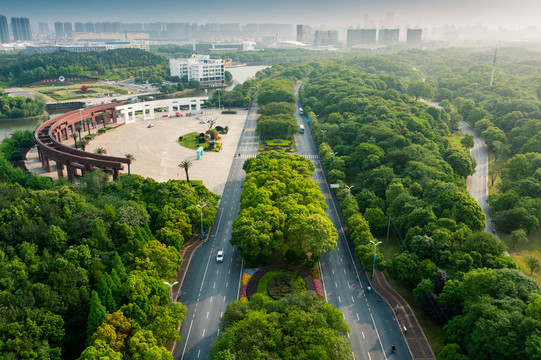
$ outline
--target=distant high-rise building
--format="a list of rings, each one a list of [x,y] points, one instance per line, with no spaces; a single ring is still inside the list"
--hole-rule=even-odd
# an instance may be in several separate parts
[[[336,30],[316,30],[314,33],[314,39],[313,44],[316,46],[338,46],[338,31]]]
[[[82,32],[86,32],[85,24],[84,24],[80,22],[76,22],[74,25],[74,28],[75,32],[79,33]]]
[[[64,32],[64,24],[61,22],[56,22],[54,23],[55,35],[56,39],[59,39],[63,37],[65,33]]]
[[[12,29],[14,41],[29,41],[32,39],[29,18],[20,18],[12,17],[11,20]]]
[[[40,22],[38,25],[39,30],[39,34],[47,36],[48,34],[49,36],[49,24],[47,23]]]
[[[87,32],[94,33],[95,31],[95,24],[91,22],[87,22],[86,24],[85,22],[85,31]]]
[[[121,23],[119,22],[115,22],[111,23],[111,32],[116,33],[121,33],[122,31]]]
[[[311,28],[310,26],[302,25],[297,25],[297,34],[296,38],[298,42],[299,42],[307,44],[311,44],[312,42],[312,35]]]
[[[419,47],[421,46],[422,36],[422,29],[407,29],[407,35],[406,42],[408,46],[415,47]]]
[[[71,38],[73,33],[73,27],[71,22],[64,22],[64,32],[67,36]]]
[[[7,18],[3,15],[0,15],[0,43],[9,43],[10,41],[10,35]]]
[[[380,44],[389,45],[398,42],[399,38],[399,29],[380,29],[378,33],[378,41]]]
[[[125,23],[127,24],[122,24],[121,28],[121,32],[127,33],[128,32],[142,32],[143,30],[143,24],[139,23]]]
[[[376,29],[347,29],[347,47],[350,48],[356,45],[365,45],[374,44],[376,41]]]

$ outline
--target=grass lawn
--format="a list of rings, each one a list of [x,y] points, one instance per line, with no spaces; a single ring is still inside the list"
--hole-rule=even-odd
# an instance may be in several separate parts
[[[121,95],[125,95],[129,93],[136,94],[136,92],[128,90],[124,88],[107,85],[97,85],[93,86],[90,84],[88,92],[81,92],[79,86],[73,87],[67,87],[55,89],[48,89],[38,90],[37,92],[48,97],[58,101],[71,100],[97,97],[108,97],[108,95],[112,93]]]
[[[541,228],[538,228],[532,232],[528,236],[530,242],[524,243],[520,243],[516,244],[516,248],[513,249],[509,240],[509,235],[502,232],[497,234],[508,247],[508,251],[510,255],[517,263],[523,273],[529,276],[531,271],[525,262],[525,258],[529,256],[533,256],[541,259]],[[541,284],[541,274],[534,273],[531,277]]]
[[[189,133],[182,136],[182,140],[179,141],[179,144],[183,146],[188,148],[197,150],[200,146],[204,147],[205,143],[199,143],[196,139],[196,137],[200,134],[197,132],[191,132],[193,133]]]
[[[296,273],[285,269],[276,269],[268,272],[259,280],[257,289],[256,293],[263,295],[266,299],[275,301],[268,294],[267,287],[268,289],[268,284],[273,277],[279,273],[283,273],[289,275],[293,280],[295,284],[295,294],[300,294],[306,291],[306,285],[302,277]]]

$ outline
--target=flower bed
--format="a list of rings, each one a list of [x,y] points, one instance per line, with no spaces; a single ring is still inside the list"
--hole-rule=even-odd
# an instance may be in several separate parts
[[[320,278],[313,281],[315,282],[314,283],[316,288],[316,293],[321,296],[323,296],[322,286]]]

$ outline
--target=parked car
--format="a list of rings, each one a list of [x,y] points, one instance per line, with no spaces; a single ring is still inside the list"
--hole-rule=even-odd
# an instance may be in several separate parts
[[[147,128],[152,128],[154,126],[151,122],[150,124],[148,124]]]

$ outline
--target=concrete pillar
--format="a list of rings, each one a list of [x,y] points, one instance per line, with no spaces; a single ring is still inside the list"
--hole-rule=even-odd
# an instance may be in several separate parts
[[[56,160],[57,173],[59,178],[63,178],[63,164],[61,162],[57,161]]]
[[[44,168],[46,172],[50,172],[51,171],[50,169],[49,160],[47,156],[43,155],[44,160],[43,167]]]
[[[75,182],[75,175],[76,169],[73,167],[68,163],[66,166],[67,168],[68,180],[73,183]]]
[[[196,100],[196,110],[200,110],[201,108],[201,102],[200,100]]]
[[[147,110],[147,106],[145,105],[143,109],[143,120],[145,120],[146,122],[147,118],[147,112],[146,114]]]
[[[151,119],[155,119],[155,115],[154,106],[151,105],[150,108],[150,117]]]
[[[129,123],[129,114],[127,110],[124,110],[124,120],[126,124]]]

